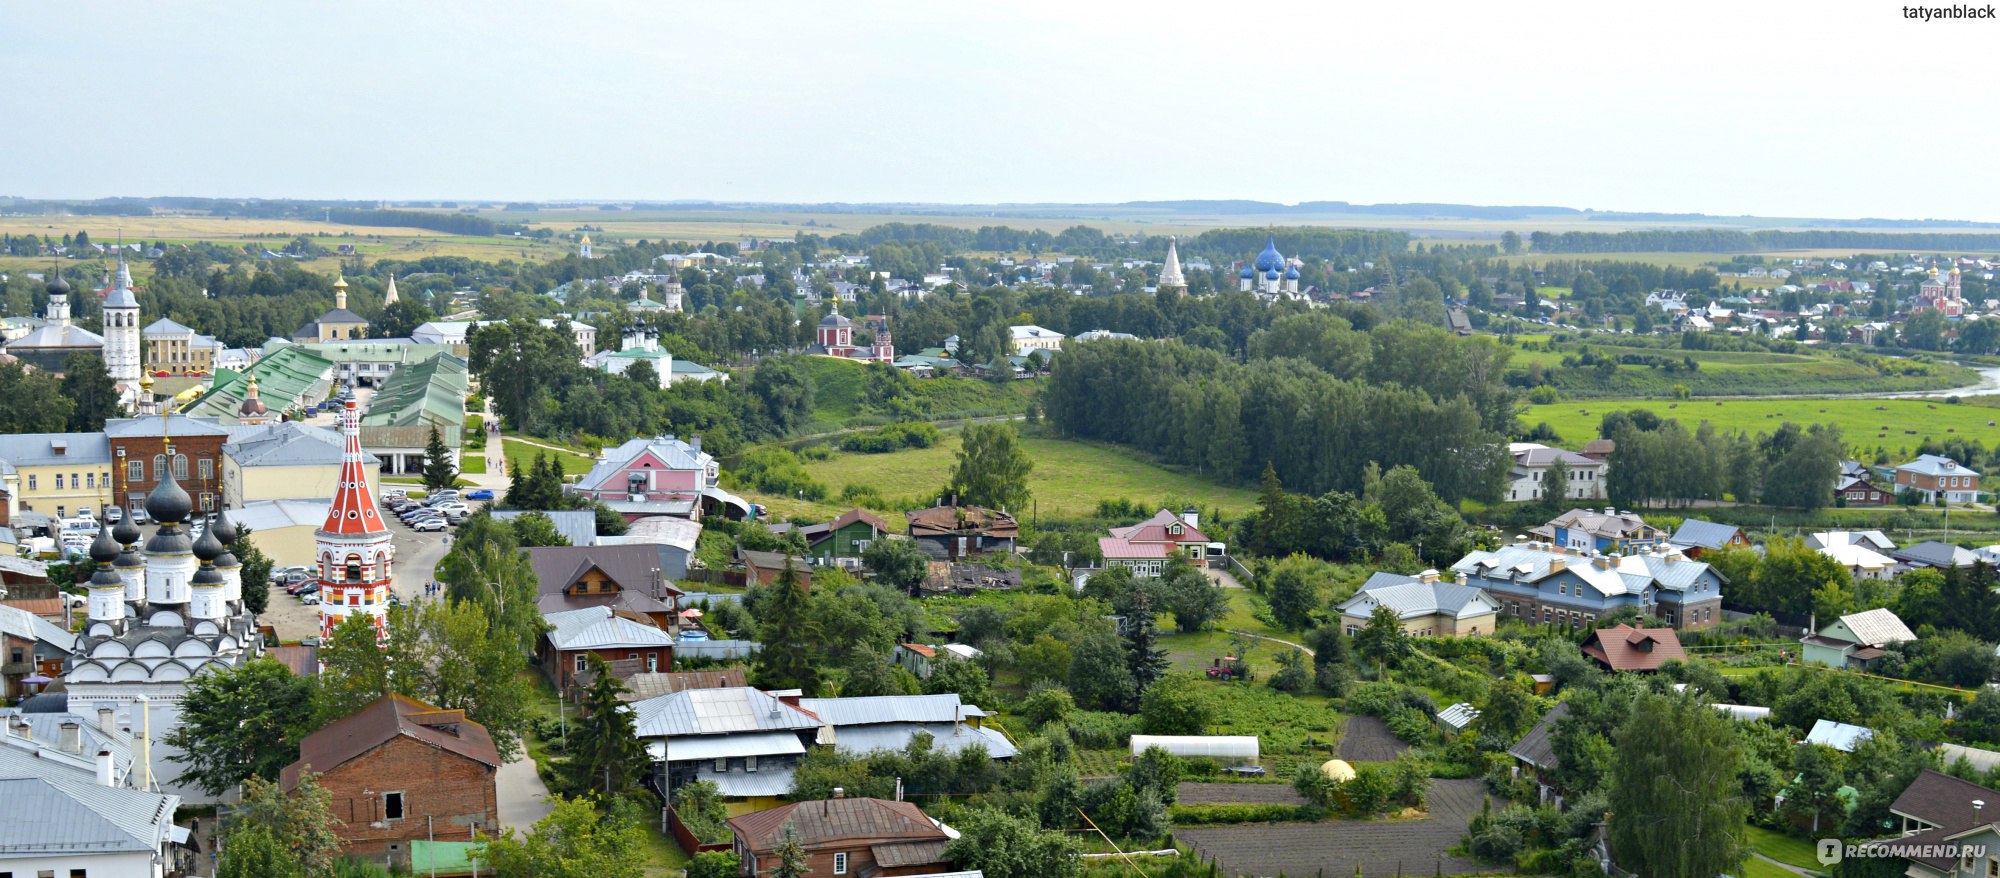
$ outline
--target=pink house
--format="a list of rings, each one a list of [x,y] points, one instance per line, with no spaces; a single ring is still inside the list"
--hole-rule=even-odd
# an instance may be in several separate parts
[[[671,436],[634,439],[601,453],[597,464],[568,489],[575,494],[602,502],[623,515],[629,521],[651,516],[671,516],[697,520],[710,514],[739,519],[749,515],[751,504],[719,488],[719,464],[713,456],[702,451],[699,435],[685,441]]]
[[[1169,557],[1179,554],[1197,566],[1207,566],[1210,551],[1211,539],[1198,529],[1199,513],[1192,506],[1178,515],[1163,508],[1149,519],[1134,525],[1110,529],[1109,536],[1099,539],[1099,549],[1107,564],[1120,564],[1131,567],[1143,575],[1158,575]]]

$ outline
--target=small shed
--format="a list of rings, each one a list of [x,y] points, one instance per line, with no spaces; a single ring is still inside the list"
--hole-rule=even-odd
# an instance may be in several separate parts
[[[1455,734],[1465,731],[1480,714],[1480,711],[1468,702],[1459,702],[1437,713],[1438,724],[1451,734]]]
[[[1135,758],[1150,748],[1158,747],[1175,756],[1186,758],[1205,758],[1222,765],[1253,765],[1259,762],[1260,747],[1258,736],[1177,736],[1133,735],[1130,740],[1131,753]]]

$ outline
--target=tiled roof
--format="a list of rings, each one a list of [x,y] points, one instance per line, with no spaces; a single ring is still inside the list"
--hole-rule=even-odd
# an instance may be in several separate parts
[[[788,829],[808,851],[831,843],[854,841],[948,841],[945,833],[913,803],[855,797],[802,802],[740,816],[728,821],[733,833],[751,850],[772,850],[785,838]]]
[[[574,546],[532,547],[524,549],[537,576],[539,596],[561,595],[563,590],[592,568],[599,570],[625,593],[652,598],[655,572],[659,567],[659,550],[653,545],[607,545],[603,546]],[[671,596],[680,593],[671,582],[662,583],[662,594]]]
[[[1686,655],[1674,630],[1670,628],[1644,629],[1622,624],[1592,632],[1582,646],[1582,651],[1616,671],[1655,671],[1667,660],[1686,660]]]
[[[1979,823],[1992,812],[1974,808],[1972,802],[1979,801],[1990,807],[2000,806],[2000,793],[1971,782],[1957,778],[1933,769],[1925,769],[1919,775],[1891,805],[1891,811],[1949,830],[1964,828]]]
[[[307,736],[300,744],[300,759],[282,769],[280,782],[288,790],[296,784],[302,768],[323,774],[400,736],[409,737],[447,752],[496,768],[502,763],[485,726],[465,718],[462,711],[445,711],[400,695],[388,695],[378,699],[353,714]]]

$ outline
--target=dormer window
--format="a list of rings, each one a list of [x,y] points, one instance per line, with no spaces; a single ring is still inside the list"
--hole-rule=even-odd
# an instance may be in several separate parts
[[[1184,528],[1179,524],[1174,524],[1169,526],[1168,530],[1170,534],[1177,535],[1182,535]]]

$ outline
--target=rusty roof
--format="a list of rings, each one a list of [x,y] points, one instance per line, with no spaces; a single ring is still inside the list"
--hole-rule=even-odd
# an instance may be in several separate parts
[[[323,773],[332,770],[398,737],[408,737],[444,751],[497,768],[502,763],[485,726],[465,718],[462,711],[445,711],[400,695],[388,695],[308,736],[300,743],[300,759],[281,770],[280,786],[288,790],[295,786],[303,769]]]
[[[799,843],[809,851],[828,844],[860,841],[869,843],[943,841],[949,837],[913,803],[858,797],[801,802],[740,816],[727,821],[733,832],[749,849],[760,851],[774,849],[781,843],[788,829],[795,834]]]
[[[1638,628],[1622,624],[1592,632],[1581,648],[1583,652],[1615,671],[1652,671],[1668,660],[1686,660],[1686,655],[1674,630],[1670,628]]]

